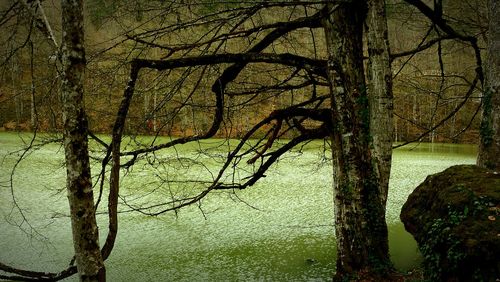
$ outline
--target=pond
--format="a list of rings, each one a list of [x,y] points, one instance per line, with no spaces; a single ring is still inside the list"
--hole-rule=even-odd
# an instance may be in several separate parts
[[[204,144],[184,146],[161,154],[165,164],[169,158],[197,160],[194,166],[145,165],[149,160],[145,160],[125,174],[121,183],[120,227],[115,249],[106,263],[108,281],[329,281],[335,270],[335,240],[333,232],[333,219],[331,166],[319,140],[300,150],[286,155],[256,185],[241,191],[215,192],[203,200],[201,204],[184,208],[177,213],[172,212],[153,217],[131,212],[124,202],[137,206],[156,203],[183,191],[181,180],[159,185],[158,179],[200,179],[220,164],[215,155],[224,156],[223,140],[211,140]],[[61,271],[72,258],[71,231],[67,210],[68,205],[64,189],[66,171],[62,165],[63,153],[61,146],[52,144],[37,149],[18,165],[13,179],[15,187],[13,197],[9,183],[11,168],[21,153],[8,154],[24,145],[17,134],[0,133],[0,227],[0,261],[15,266],[42,271]],[[420,258],[415,242],[399,222],[399,212],[408,195],[429,174],[435,173],[453,165],[475,163],[476,149],[471,145],[429,144],[412,144],[394,151],[391,181],[387,210],[391,257],[398,270],[407,271],[419,264]],[[98,215],[102,242],[104,241],[107,222],[105,215]],[[238,178],[244,178],[246,171],[237,172]],[[67,281],[77,281],[75,276]],[[28,143],[28,135],[22,135]]]

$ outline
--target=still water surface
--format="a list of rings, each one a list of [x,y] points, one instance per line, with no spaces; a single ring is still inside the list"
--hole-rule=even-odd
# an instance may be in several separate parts
[[[286,156],[257,184],[243,191],[215,193],[203,200],[201,207],[193,206],[182,209],[178,214],[170,213],[155,217],[127,212],[120,213],[119,233],[114,251],[106,263],[109,281],[329,281],[335,270],[335,239],[333,233],[333,215],[331,185],[331,167],[321,148],[321,142],[317,142],[301,151]],[[0,133],[0,228],[0,261],[15,266],[44,271],[59,271],[67,265],[72,256],[71,234],[64,189],[65,171],[62,165],[63,155],[62,148],[56,145],[46,146],[34,152],[18,166],[14,178],[15,192],[13,197],[8,184],[11,168],[20,153],[8,154],[23,145],[16,134]],[[414,144],[394,151],[387,216],[389,231],[391,256],[397,268],[406,271],[417,265],[420,259],[415,242],[399,222],[399,212],[409,193],[428,175],[457,164],[472,164],[475,160],[476,148],[470,145],[432,144]],[[165,188],[152,176],[196,178],[220,164],[213,160],[214,154],[199,154],[199,148],[187,146],[164,154],[179,157],[195,159],[205,166],[183,167],[168,166],[129,170],[122,181],[121,199],[137,206],[161,200],[180,187]],[[101,233],[106,232],[107,218],[102,214],[98,217]],[[13,202],[14,198],[23,211],[26,221]],[[211,144],[200,145],[221,149]],[[127,211],[127,207],[122,204],[121,211]],[[102,242],[106,234],[101,234]],[[71,277],[68,281],[78,280]]]

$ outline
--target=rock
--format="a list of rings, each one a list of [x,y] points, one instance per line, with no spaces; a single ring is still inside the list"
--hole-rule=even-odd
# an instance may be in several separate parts
[[[461,165],[451,167],[440,173],[428,176],[426,180],[415,189],[402,208],[401,219],[407,231],[414,236],[424,257],[424,266],[427,278],[433,281],[500,281],[500,245],[500,174],[472,165]]]

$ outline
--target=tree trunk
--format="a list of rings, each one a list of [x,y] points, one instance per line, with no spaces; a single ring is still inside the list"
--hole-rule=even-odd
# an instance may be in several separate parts
[[[88,135],[88,127],[83,102],[83,91],[84,73],[86,65],[83,26],[83,0],[61,0],[62,11],[63,45],[62,51],[63,61],[62,93],[63,105],[64,141],[67,175],[67,187],[71,218],[73,239],[77,268],[79,273],[80,281],[105,281],[105,270],[99,247],[98,236],[98,228],[96,223],[94,202],[89,161],[87,133]]]
[[[17,91],[18,86],[16,82],[16,78],[19,77],[19,73],[18,66],[14,61],[14,59],[12,60],[11,75],[12,95],[13,95],[15,104],[15,115],[16,119],[15,124],[15,130],[19,130],[22,116],[22,104],[20,95]]]
[[[481,132],[481,138],[477,163],[480,166],[495,170],[500,172],[500,93],[499,95],[500,86],[500,4],[498,0],[489,0],[489,30],[487,50],[487,59],[485,68],[486,76],[486,85],[483,100],[483,115],[480,132]]]
[[[373,146],[373,155],[375,167],[378,174],[381,201],[385,212],[392,158],[392,150],[394,129],[393,118],[392,70],[391,69],[387,22],[385,11],[385,0],[368,0],[368,13],[366,23],[368,54],[369,55],[367,72],[368,76],[368,92],[370,108],[370,129]]]
[[[337,276],[344,279],[356,275],[365,273],[377,275],[376,271],[386,272],[390,267],[388,252],[388,244],[387,227],[385,221],[385,200],[381,192],[375,159],[371,151],[370,118],[370,110],[364,74],[363,59],[363,24],[366,17],[366,1],[357,0],[349,2],[343,2],[336,5],[331,4],[332,12],[323,23],[328,53],[329,79],[331,86],[333,121],[332,146],[333,162],[335,221],[335,226],[337,245]],[[335,78],[340,78],[340,84]]]
[[[34,61],[34,49],[33,42],[31,41],[29,42],[30,50],[30,73],[31,83],[30,108],[31,124],[31,129],[35,131],[38,127],[37,121],[38,122],[36,107],[36,96],[35,98],[36,90],[35,78]]]

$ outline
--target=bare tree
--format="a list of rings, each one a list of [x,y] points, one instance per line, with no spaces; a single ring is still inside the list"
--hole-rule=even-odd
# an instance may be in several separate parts
[[[87,135],[88,137],[88,125],[83,103],[84,83],[86,64],[83,19],[83,1],[61,1],[62,13],[62,60],[63,72],[61,81],[62,89],[64,134],[63,141],[65,149],[67,177],[67,188],[73,232],[73,240],[75,252],[76,267],[72,266],[60,273],[52,273],[21,270],[0,263],[0,269],[17,276],[0,276],[2,278],[21,280],[54,280],[61,279],[75,273],[77,268],[81,281],[105,281],[105,271],[99,245],[90,168]],[[20,3],[30,16],[33,24],[38,30],[48,38],[56,54],[58,45],[43,9],[39,1],[28,2],[20,1],[14,4]],[[33,52],[31,48],[31,75],[33,76]],[[32,103],[34,108],[34,97],[32,92]],[[32,76],[31,82],[34,89],[33,80]]]
[[[61,1],[62,13],[62,30],[63,34],[62,45],[62,58],[63,72],[62,85],[64,132],[64,142],[66,161],[68,198],[70,205],[70,210],[72,225],[73,241],[78,272],[81,281],[105,281],[105,270],[100,250],[98,229],[96,221],[93,192],[89,160],[88,137],[88,126],[83,102],[84,86],[84,76],[86,64],[83,21],[83,1]]]

